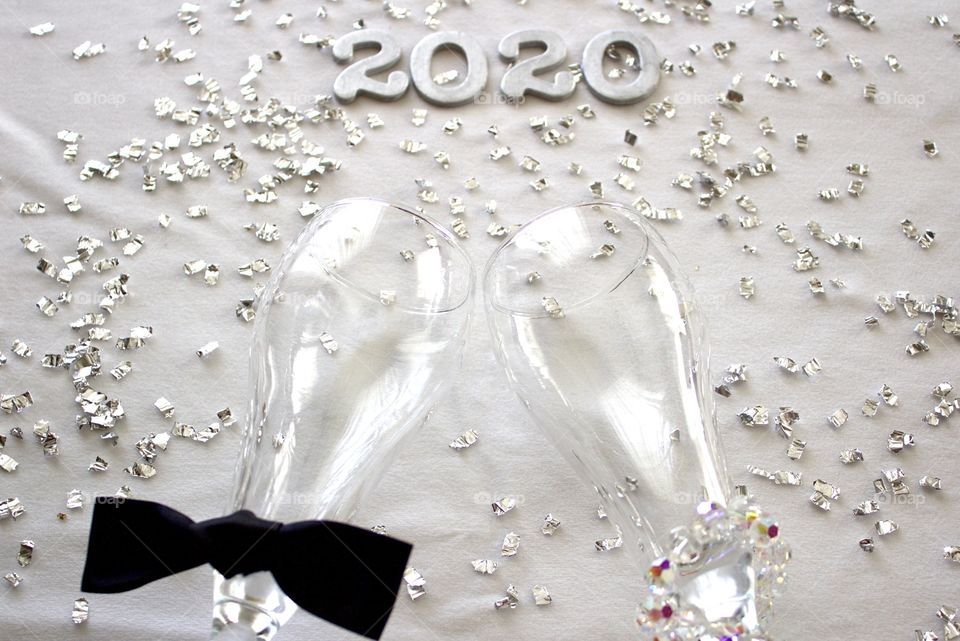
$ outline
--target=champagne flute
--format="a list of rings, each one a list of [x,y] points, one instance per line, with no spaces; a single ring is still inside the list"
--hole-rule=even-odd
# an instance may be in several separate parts
[[[475,276],[472,263],[455,238],[439,224],[414,211],[371,198],[341,200],[323,208],[289,247],[261,295],[251,351],[250,403],[228,513],[245,508],[264,518],[285,522],[321,518],[347,522],[386,466],[390,454],[423,421],[459,361],[469,321]],[[266,571],[225,579],[215,572],[212,638],[271,639],[297,608]]]
[[[651,638],[697,638],[695,634],[760,634],[789,553],[775,524],[745,497],[732,494],[719,441],[708,371],[709,353],[702,314],[693,297],[693,290],[662,238],[637,211],[619,204],[599,202],[557,208],[539,215],[509,236],[486,265],[484,287],[488,322],[498,356],[511,385],[542,430],[599,495],[621,532],[621,541],[645,576],[638,622]]]

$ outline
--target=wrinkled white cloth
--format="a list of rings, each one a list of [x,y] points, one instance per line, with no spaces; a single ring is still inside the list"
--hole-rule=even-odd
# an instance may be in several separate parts
[[[859,2],[879,16],[876,32],[829,16],[823,3],[786,3],[800,19],[800,30],[772,29],[770,2],[758,3],[754,17],[736,17],[732,3],[716,3],[709,26],[685,18],[671,8],[672,25],[642,24],[611,2],[450,2],[440,27],[475,35],[491,61],[490,92],[506,67],[495,58],[497,41],[515,27],[545,27],[561,33],[573,62],[589,38],[606,28],[629,27],[648,34],[675,65],[690,59],[697,75],[666,75],[653,99],[673,97],[678,115],[644,128],[641,106],[605,106],[580,85],[575,98],[556,104],[532,99],[517,107],[490,100],[449,110],[425,105],[413,91],[395,104],[362,100],[346,110],[368,135],[357,148],[347,148],[340,124],[302,125],[307,136],[344,161],[342,171],[323,177],[318,194],[303,195],[300,181],[282,187],[276,206],[248,205],[240,192],[270,170],[276,154],[255,150],[249,142],[265,128],[222,129],[220,142],[197,150],[213,167],[209,179],[141,192],[141,168],[127,162],[116,181],[79,181],[80,168],[140,136],[150,143],[176,131],[186,142],[190,129],[153,116],[153,99],[168,95],[183,108],[197,104],[182,78],[200,70],[236,100],[249,55],[282,50],[282,62],[266,61],[256,92],[302,106],[330,90],[339,69],[327,51],[297,43],[298,33],[342,34],[358,19],[396,34],[407,55],[426,30],[420,0],[410,21],[393,22],[376,2],[329,3],[327,21],[315,17],[317,3],[251,3],[248,23],[234,23],[226,2],[202,4],[202,34],[192,38],[175,16],[178,4],[10,2],[0,9],[4,62],[0,67],[0,202],[4,224],[0,287],[0,349],[10,361],[0,369],[1,393],[32,392],[36,405],[21,415],[0,415],[0,431],[20,425],[29,436],[3,450],[21,462],[17,472],[0,475],[0,496],[19,496],[29,511],[19,521],[0,521],[0,574],[17,570],[25,580],[16,590],[0,582],[0,638],[174,640],[207,638],[210,570],[201,568],[121,595],[90,595],[90,619],[80,627],[69,620],[83,561],[90,509],[66,510],[68,490],[107,494],[128,483],[138,498],[162,501],[200,520],[222,514],[231,487],[239,424],[205,445],[178,440],[161,456],[157,478],[143,482],[120,472],[135,459],[134,441],[167,425],[152,406],[160,395],[172,400],[183,420],[206,426],[225,405],[244,413],[249,325],[235,318],[234,307],[253,287],[235,268],[260,256],[274,262],[302,226],[298,204],[364,194],[417,206],[415,178],[431,179],[442,199],[425,210],[446,223],[448,197],[464,196],[471,238],[465,242],[479,270],[498,242],[486,236],[485,200],[499,201],[497,220],[516,224],[551,206],[590,199],[589,183],[602,180],[607,197],[627,202],[642,194],[657,207],[680,207],[686,218],[660,227],[694,282],[710,322],[714,377],[729,363],[747,363],[749,380],[718,406],[732,480],[747,484],[781,521],[795,552],[787,595],[778,603],[774,636],[795,641],[910,637],[914,629],[940,629],[933,612],[942,603],[958,605],[957,566],[941,558],[942,546],[958,543],[957,427],[928,428],[920,419],[934,404],[929,389],[944,378],[960,384],[957,341],[931,329],[929,353],[911,359],[903,352],[916,322],[899,311],[883,316],[872,301],[879,292],[957,295],[960,234],[953,183],[959,149],[956,74],[960,59],[950,28],[934,29],[925,17],[956,5]],[[479,299],[463,370],[427,425],[396,460],[357,519],[415,543],[413,565],[425,575],[427,595],[414,603],[402,593],[384,639],[633,639],[634,594],[642,573],[619,552],[596,553],[592,542],[614,530],[595,516],[597,497],[572,472],[515,401],[494,361]],[[147,347],[129,354],[104,346],[104,368],[130,357],[135,371],[119,384],[104,373],[97,385],[121,398],[127,413],[116,449],[74,426],[74,393],[66,373],[40,368],[39,359],[79,338],[67,323],[97,305],[100,282],[120,272],[130,273],[130,295],[108,322],[116,337],[141,324],[156,330]],[[73,253],[78,235],[105,239],[105,255],[120,255],[108,232],[119,225],[143,235],[146,246],[111,273],[78,275],[72,299],[52,320],[41,315],[34,303],[63,289],[35,269],[40,255],[53,259]],[[773,153],[777,175],[745,180],[709,209],[698,209],[695,195],[670,186],[675,175],[747,162],[760,144]],[[900,532],[879,540],[872,556],[861,552],[856,541],[873,532],[873,517],[854,517],[850,509],[869,496],[881,469],[903,466],[913,493],[901,505],[884,504],[878,516],[899,522]],[[745,430],[734,417],[741,406],[793,406],[802,416],[795,435],[808,441],[802,461],[786,459],[787,441],[764,429]],[[713,109],[722,112],[733,140],[708,169],[688,155]],[[528,117],[575,114],[573,144],[548,148],[529,130]],[[239,184],[228,184],[211,153],[230,141],[238,144],[251,165]],[[300,612],[278,637],[289,641],[350,636]],[[142,35],[198,51],[190,62],[159,64],[136,48]],[[490,577],[474,573],[470,560],[496,557],[505,532],[521,534],[520,552]],[[811,240],[803,225],[815,219],[828,231],[863,236],[862,253]],[[804,472],[804,488],[777,487],[745,472],[748,464]],[[28,432],[42,418],[62,437],[60,457],[44,459]],[[645,163],[632,194],[614,184],[619,154],[637,154]],[[900,404],[866,420],[858,408],[886,382],[900,395]],[[182,263],[196,258],[220,264],[223,276],[213,288],[182,274]],[[820,360],[824,371],[812,378],[784,374],[772,361],[777,355]],[[806,501],[817,477],[839,485],[843,494],[828,514]],[[743,72],[744,112],[720,110],[713,97]],[[734,198],[744,192],[756,202],[763,226],[740,230]],[[551,187],[537,194],[516,164],[526,154],[539,160]],[[906,216],[938,236],[928,252],[903,236],[898,222]],[[917,447],[897,456],[886,451],[886,435],[895,428],[917,433]],[[250,221],[278,223],[283,241],[267,245],[241,228]],[[850,162],[870,164],[861,199],[846,196]],[[76,164],[63,162],[60,128],[84,134]],[[808,245],[821,259],[817,271],[794,273],[795,250]],[[85,40],[107,44],[105,55],[75,62],[70,51]],[[480,431],[479,444],[455,453],[446,444],[467,427]],[[519,496],[520,507],[498,520],[488,504],[503,494]],[[509,582],[523,597],[517,610],[493,610]],[[36,541],[34,562],[20,569],[15,558],[20,539]],[[941,494],[920,490],[918,479],[925,473],[945,477]],[[767,73],[795,78],[800,87],[775,89],[762,81]],[[730,39],[737,45],[727,60],[714,60],[709,45]],[[736,285],[742,275],[756,278],[756,297],[743,301]],[[17,240],[26,233],[47,245],[38,256],[26,253]],[[33,346],[33,357],[23,361],[8,350],[15,337]],[[397,149],[404,138],[425,142],[428,150],[412,157]],[[839,450],[860,447],[867,461],[844,467]],[[553,538],[538,532],[548,511],[563,521]],[[845,427],[832,429],[826,417],[842,406],[852,415]],[[535,607],[532,585],[547,585],[554,603]],[[783,245],[773,229],[781,221],[794,230],[796,245]],[[44,201],[45,216],[20,216],[23,201]],[[493,163],[486,154],[499,143],[511,146],[514,155]],[[453,115],[464,118],[462,131],[446,137],[440,127]],[[834,186],[844,193],[837,203],[818,202],[817,191]],[[207,219],[186,219],[184,210],[195,203],[209,206]],[[819,24],[831,40],[819,50],[807,34]],[[825,282],[826,295],[812,297],[806,281],[813,275]],[[54,21],[54,33],[34,39],[29,26]],[[215,339],[222,348],[202,361],[194,350]],[[430,109],[423,128],[410,124],[412,108]],[[83,211],[69,215],[61,202],[78,193]],[[86,470],[97,454],[111,463],[106,474]],[[865,83],[878,85],[877,105],[861,98]],[[769,115],[777,133],[763,137],[756,123]],[[924,157],[922,139],[936,140],[940,157]],[[368,112],[380,113],[387,126],[368,131]],[[810,135],[806,153],[793,149],[797,131]],[[575,116],[582,102],[594,106],[594,121]],[[451,166],[443,172],[431,156],[447,150]],[[847,52],[861,56],[864,68],[855,71],[844,59]],[[883,60],[896,53],[904,69],[894,74]],[[273,24],[287,10],[295,15],[288,30]],[[628,127],[640,137],[634,148],[622,142]],[[160,212],[175,219],[167,231],[157,227]],[[821,67],[835,76],[831,85],[816,80]],[[584,165],[581,177],[567,174],[570,161]],[[726,229],[713,220],[722,211],[733,219]],[[785,52],[785,63],[769,61],[773,48]],[[879,328],[862,325],[870,314],[880,316]],[[462,186],[472,176],[481,184],[475,192]]]

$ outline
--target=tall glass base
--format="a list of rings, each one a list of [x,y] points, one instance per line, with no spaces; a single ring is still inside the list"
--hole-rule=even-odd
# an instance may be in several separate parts
[[[282,625],[286,623],[298,608],[295,603],[283,594],[270,573],[264,572],[224,579],[219,573],[214,572],[214,601],[210,639],[218,641],[271,641]]]

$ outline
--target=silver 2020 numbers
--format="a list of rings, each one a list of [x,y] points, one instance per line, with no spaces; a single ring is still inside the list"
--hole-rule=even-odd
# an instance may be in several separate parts
[[[463,32],[439,32],[428,35],[416,44],[410,55],[410,76],[402,71],[392,71],[383,82],[370,76],[391,69],[402,60],[402,49],[392,35],[386,31],[369,29],[350,32],[337,39],[332,48],[335,61],[350,65],[335,80],[334,93],[341,102],[350,102],[363,95],[382,101],[394,101],[405,95],[411,82],[424,100],[439,106],[456,106],[472,102],[485,90],[488,78],[488,62],[482,48],[475,38]],[[659,83],[660,75],[658,53],[652,41],[643,34],[627,29],[604,31],[591,39],[583,51],[581,62],[582,76],[590,91],[602,101],[619,105],[636,103],[651,96]],[[501,79],[500,92],[510,100],[517,101],[529,95],[551,100],[563,100],[575,93],[576,83],[572,73],[562,69],[551,78],[546,74],[564,65],[567,54],[565,43],[554,31],[530,29],[511,33],[501,40],[497,49],[501,58],[512,64]],[[606,76],[602,67],[609,48],[619,45],[628,47],[636,53],[638,73],[630,82],[616,82]],[[436,83],[431,71],[434,58],[441,49],[458,50],[466,60],[466,71],[452,82]],[[377,54],[352,63],[355,50],[377,48]],[[522,49],[533,47],[544,49],[541,53],[518,62]]]

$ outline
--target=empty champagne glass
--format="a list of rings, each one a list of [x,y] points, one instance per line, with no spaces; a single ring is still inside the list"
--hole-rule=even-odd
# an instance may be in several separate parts
[[[761,634],[789,552],[780,539],[778,526],[745,496],[732,495],[721,450],[709,382],[705,324],[690,285],[662,238],[638,212],[625,206],[602,202],[560,207],[537,216],[508,237],[487,264],[483,282],[490,332],[510,383],[539,426],[586,481],[594,487],[621,530],[622,544],[640,565],[638,622],[649,639],[754,638]]]
[[[260,517],[285,522],[320,518],[345,521],[354,513],[365,491],[374,485],[400,441],[422,422],[458,362],[469,323],[475,268],[455,238],[444,228],[419,213],[378,200],[359,198],[339,201],[323,208],[286,251],[260,298],[251,351],[250,404],[228,512],[247,508]],[[270,639],[297,609],[266,571],[227,579],[215,573],[212,638]]]

